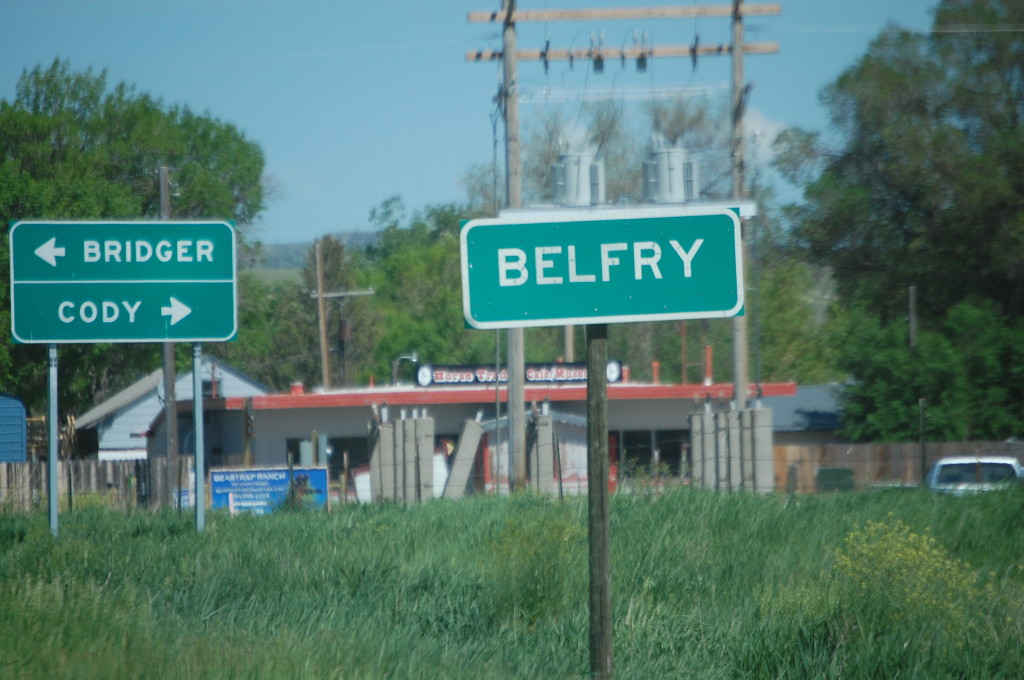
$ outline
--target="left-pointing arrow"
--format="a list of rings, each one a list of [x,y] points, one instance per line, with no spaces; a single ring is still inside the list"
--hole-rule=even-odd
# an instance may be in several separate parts
[[[56,258],[65,256],[66,252],[66,248],[56,246],[56,238],[54,237],[35,249],[34,253],[43,260],[53,267],[56,267],[57,263]]]
[[[170,325],[174,325],[190,314],[192,310],[174,297],[170,297],[168,306],[161,307],[161,315],[170,317]]]

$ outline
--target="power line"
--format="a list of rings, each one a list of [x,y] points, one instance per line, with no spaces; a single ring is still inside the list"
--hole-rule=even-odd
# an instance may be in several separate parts
[[[1024,32],[1024,24],[951,24],[922,29],[913,29],[894,25],[892,29],[897,32],[904,32],[922,35],[926,34],[987,33],[1017,33]],[[876,26],[861,24],[781,24],[773,27],[773,31],[781,33],[800,33],[875,34],[880,32]]]
[[[711,86],[677,87],[670,86],[650,88],[641,87],[616,89],[591,89],[582,93],[575,89],[554,89],[546,87],[530,92],[520,91],[518,102],[525,104],[539,104],[584,101],[582,102],[593,102],[611,100],[634,101],[661,100],[676,100],[693,97],[721,96],[728,92],[728,84]]]

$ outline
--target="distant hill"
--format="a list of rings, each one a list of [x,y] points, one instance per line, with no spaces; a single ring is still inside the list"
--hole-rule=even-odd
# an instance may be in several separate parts
[[[288,269],[301,270],[305,265],[306,254],[313,245],[310,241],[305,243],[273,244],[261,244],[261,260],[255,264],[253,268],[262,269]],[[378,239],[377,231],[354,231],[329,234],[334,238],[339,241],[349,250],[363,250],[377,243]]]

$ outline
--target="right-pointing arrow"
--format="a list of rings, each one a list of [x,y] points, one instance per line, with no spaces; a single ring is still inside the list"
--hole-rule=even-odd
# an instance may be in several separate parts
[[[170,297],[168,306],[161,307],[161,316],[170,316],[170,325],[174,325],[190,314],[192,310],[174,297]]]
[[[54,237],[40,246],[33,252],[52,267],[56,267],[57,263],[56,258],[65,256],[66,252],[65,247],[56,247],[56,238]]]

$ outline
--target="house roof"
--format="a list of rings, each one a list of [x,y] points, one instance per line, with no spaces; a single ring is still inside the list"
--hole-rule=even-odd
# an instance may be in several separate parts
[[[842,410],[839,398],[840,385],[809,385],[798,387],[794,394],[783,397],[775,395],[765,395],[763,405],[772,409],[774,427],[777,432],[829,432],[837,430],[841,423]]]
[[[88,411],[76,419],[76,429],[87,429],[98,424],[108,417],[117,413],[126,407],[149,395],[159,387],[163,378],[162,369],[157,369]],[[265,393],[270,393],[272,389],[253,379],[221,360],[210,357],[203,357],[204,363],[215,364],[217,372],[230,373],[255,387]],[[191,371],[178,374],[178,382],[191,378]]]
[[[157,369],[148,375],[88,411],[76,419],[76,429],[88,428],[100,422],[108,416],[117,412],[139,399],[144,397],[157,388],[162,380],[162,369]]]

